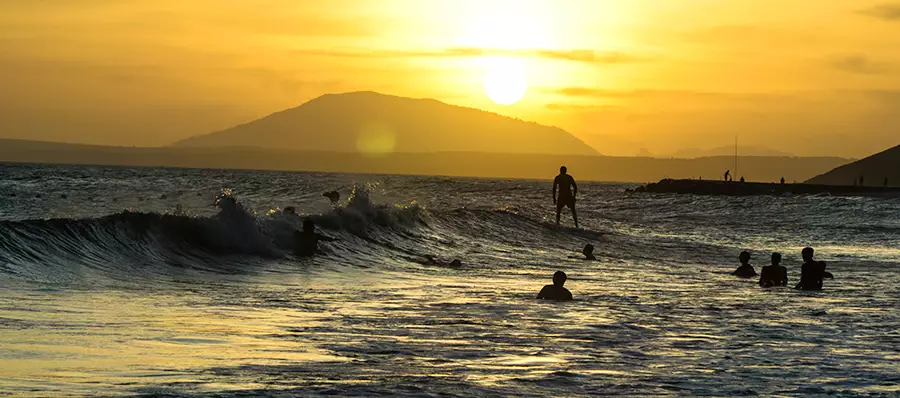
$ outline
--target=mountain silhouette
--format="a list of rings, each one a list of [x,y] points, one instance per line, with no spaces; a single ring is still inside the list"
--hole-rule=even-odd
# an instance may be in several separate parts
[[[547,179],[555,176],[559,166],[565,164],[580,181],[633,181],[638,182],[657,181],[664,178],[691,179],[703,176],[705,180],[718,179],[722,172],[733,165],[734,158],[730,156],[692,159],[621,157],[589,155],[508,154],[500,153],[448,152],[418,153],[394,153],[384,156],[369,156],[361,153],[312,151],[248,147],[243,148],[161,147],[122,147],[4,139],[0,138],[0,162],[99,165],[265,170],[286,170],[310,172],[425,175],[472,177]],[[740,157],[742,174],[750,181],[777,181],[782,177],[791,182],[802,181],[847,163],[846,159],[834,158],[765,157]]]
[[[855,185],[859,183],[860,177],[864,177],[864,185],[878,187],[883,186],[886,177],[890,186],[900,186],[900,146],[896,146],[882,152],[837,168],[809,180],[808,183],[828,185]]]
[[[487,153],[591,155],[598,155],[596,150],[562,129],[519,120],[476,109],[450,105],[433,99],[415,99],[381,94],[373,92],[354,92],[321,96],[298,107],[275,113],[264,118],[225,130],[182,140],[173,145],[181,147],[248,147],[319,151],[384,154],[389,153],[466,152]]]
[[[677,151],[670,157],[681,158],[686,158],[691,159],[696,158],[716,156],[729,156],[734,155],[735,151],[734,146],[723,146],[709,149],[686,148]],[[762,146],[738,146],[738,153],[743,156],[778,157],[792,157],[796,155],[790,153]]]

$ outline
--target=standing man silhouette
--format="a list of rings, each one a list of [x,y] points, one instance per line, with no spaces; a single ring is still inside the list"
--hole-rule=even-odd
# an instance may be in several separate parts
[[[553,186],[553,199],[556,206],[556,223],[558,227],[560,223],[560,214],[563,207],[570,207],[576,228],[578,228],[578,221],[575,206],[575,200],[578,188],[576,183],[573,177],[567,174],[567,167],[563,165],[560,169],[560,174],[555,178]],[[559,195],[557,198],[557,187],[559,187]]]

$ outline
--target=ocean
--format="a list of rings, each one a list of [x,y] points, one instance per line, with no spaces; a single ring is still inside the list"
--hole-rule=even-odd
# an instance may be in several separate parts
[[[25,396],[454,396],[711,395],[788,395],[899,396],[900,387],[900,199],[811,196],[708,197],[625,193],[637,184],[580,182],[578,195],[579,229],[564,210],[562,228],[555,227],[550,181],[253,171],[0,164],[0,395]],[[758,272],[774,250],[783,253],[792,286],[799,278],[801,248],[812,245],[835,277],[819,292],[759,288],[755,281],[730,276],[741,250],[750,250]],[[338,240],[320,244],[322,254],[308,259],[292,255],[293,234],[307,217],[315,221],[321,233]],[[539,302],[534,297],[558,269],[566,273],[575,302]],[[586,243],[595,245],[598,262],[574,258]],[[424,256],[434,256],[441,263],[461,259],[462,268],[428,264]],[[335,207],[321,193],[334,190],[342,195]],[[295,206],[298,216],[283,213],[286,206]]]

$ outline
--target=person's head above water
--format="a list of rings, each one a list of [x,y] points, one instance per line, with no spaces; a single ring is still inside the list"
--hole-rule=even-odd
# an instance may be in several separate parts
[[[750,262],[751,257],[750,253],[746,251],[742,251],[739,257],[739,259],[742,264],[746,264]]]
[[[560,169],[560,174],[563,175],[567,174],[567,167],[565,166],[561,166]]]
[[[774,252],[771,257],[772,266],[773,265],[780,265],[780,264],[782,260],[782,256],[780,253],[776,252]]]
[[[567,276],[564,272],[560,271],[558,271],[554,273],[553,278],[553,283],[555,286],[562,287],[566,281],[567,280]]]
[[[585,256],[591,256],[594,250],[594,246],[591,244],[586,244],[583,249],[582,252]]]
[[[810,261],[813,259],[814,253],[814,249],[810,247],[809,247],[802,249],[802,257],[804,261]]]
[[[303,222],[303,231],[308,232],[314,232],[315,228],[315,222],[310,219],[305,219]]]
[[[295,207],[291,206],[287,206],[289,207],[285,207],[283,211],[283,214],[290,215],[296,214],[296,210]]]

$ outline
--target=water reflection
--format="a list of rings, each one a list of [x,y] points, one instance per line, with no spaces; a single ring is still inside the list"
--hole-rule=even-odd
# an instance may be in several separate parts
[[[0,297],[2,351],[0,389],[18,395],[185,392],[286,390],[301,394],[356,393],[400,394],[468,387],[487,394],[578,394],[601,392],[643,395],[669,393],[728,395],[742,393],[895,392],[899,341],[896,289],[889,283],[869,278],[843,281],[828,293],[802,294],[787,290],[761,290],[723,275],[711,275],[712,282],[663,283],[692,273],[690,266],[675,266],[665,272],[601,262],[572,271],[571,287],[578,301],[564,305],[532,301],[533,291],[543,285],[547,272],[534,268],[500,276],[487,272],[398,277],[397,273],[349,269],[339,272],[263,273],[238,282],[228,281],[183,289],[173,286],[72,291],[21,288],[5,290]],[[617,265],[616,275],[603,271]]]

